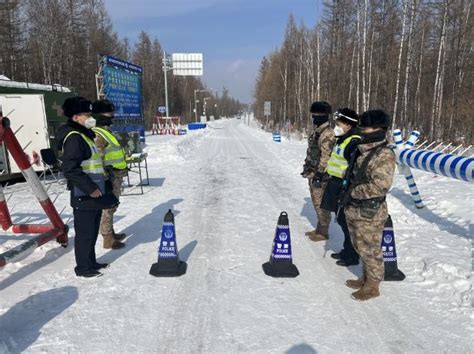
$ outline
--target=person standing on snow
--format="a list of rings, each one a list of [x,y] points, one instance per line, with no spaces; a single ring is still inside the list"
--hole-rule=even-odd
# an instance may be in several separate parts
[[[96,145],[103,160],[107,176],[112,185],[113,194],[119,199],[121,194],[123,179],[127,174],[127,164],[125,158],[125,152],[113,134],[111,130],[113,122],[115,108],[112,102],[105,100],[98,100],[92,104],[92,113],[97,122],[96,127],[92,129],[96,135]],[[124,247],[126,243],[119,242],[126,238],[126,234],[122,233],[116,233],[113,224],[113,217],[118,207],[108,209],[103,209],[100,226],[100,232],[103,237],[103,247],[106,249],[120,249]]]
[[[336,213],[337,221],[341,228],[344,234],[344,239],[343,248],[340,252],[331,254],[331,257],[337,260],[336,264],[343,266],[359,265],[359,257],[352,244],[345,217],[344,208],[339,208],[338,202],[345,187],[343,184],[347,183],[347,177],[350,173],[351,163],[356,158],[357,148],[361,138],[358,134],[358,116],[356,112],[348,108],[344,108],[334,113],[336,126],[335,124],[334,132],[337,139],[328,162],[326,173],[330,176],[322,199],[321,208],[330,212]]]
[[[364,301],[379,296],[379,286],[384,277],[384,266],[383,253],[381,249],[381,240],[385,223],[388,217],[386,196],[392,184],[396,163],[395,154],[387,145],[387,132],[391,122],[388,114],[381,110],[370,110],[360,115],[360,126],[362,139],[358,147],[360,154],[357,159],[351,177],[350,186],[344,201],[347,223],[354,247],[361,259],[363,274],[358,280],[346,280],[346,285],[353,289],[359,289],[351,295],[355,300]]]
[[[118,204],[118,200],[110,193],[106,193],[105,178],[105,173],[102,160],[94,142],[95,135],[91,128],[95,126],[95,119],[91,117],[92,105],[90,101],[82,97],[71,97],[66,99],[62,107],[64,114],[69,120],[58,129],[59,149],[63,150],[62,169],[67,182],[68,188],[71,192],[71,206],[73,207],[75,238],[74,246],[76,262],[75,272],[77,276],[86,277],[94,277],[102,275],[99,270],[108,267],[108,264],[96,262],[95,245],[98,235],[102,209],[111,207]]]
[[[331,106],[326,101],[316,101],[311,106],[310,110],[312,117],[314,128],[313,133],[309,136],[307,154],[301,175],[308,180],[313,205],[317,215],[318,223],[316,229],[305,234],[311,240],[316,242],[328,239],[328,231],[331,218],[330,212],[320,208],[322,198],[328,178],[326,172],[327,164],[331,154],[335,139],[334,131],[330,128],[329,121],[329,116],[332,112]]]

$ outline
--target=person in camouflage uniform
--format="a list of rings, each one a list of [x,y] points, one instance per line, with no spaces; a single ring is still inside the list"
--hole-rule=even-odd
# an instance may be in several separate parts
[[[363,113],[360,117],[360,125],[362,140],[358,146],[360,153],[355,163],[351,178],[350,186],[344,201],[346,218],[352,241],[355,249],[361,258],[363,274],[359,279],[346,281],[347,286],[354,289],[359,289],[351,295],[356,300],[363,301],[379,296],[379,286],[384,277],[384,267],[383,254],[381,248],[381,241],[384,225],[388,217],[386,196],[392,184],[396,163],[395,155],[387,145],[386,134],[391,121],[389,117],[383,110],[372,110]]]
[[[100,100],[93,103],[92,112],[97,122],[97,126],[93,129],[96,134],[96,145],[103,159],[107,176],[112,186],[113,193],[119,200],[121,193],[123,179],[127,174],[127,166],[123,149],[111,131],[112,121],[114,113],[114,106],[110,101],[104,100]],[[100,232],[103,237],[103,247],[107,249],[120,249],[124,247],[125,243],[121,242],[127,235],[123,233],[116,233],[113,224],[113,217],[118,207],[108,209],[103,209],[100,226]]]
[[[329,124],[329,115],[333,112],[331,107],[326,101],[316,101],[311,106],[310,111],[312,115],[314,129],[308,140],[308,145],[307,154],[301,175],[308,180],[312,202],[317,215],[318,222],[316,230],[306,232],[306,236],[311,240],[316,242],[328,239],[328,231],[331,218],[331,214],[320,207],[323,194],[327,183],[328,177],[326,169],[335,141],[335,135]]]

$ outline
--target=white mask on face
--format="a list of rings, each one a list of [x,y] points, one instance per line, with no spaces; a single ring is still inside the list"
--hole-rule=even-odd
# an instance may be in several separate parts
[[[84,126],[89,129],[94,128],[96,125],[96,119],[92,118],[94,117],[90,117],[84,122]]]
[[[338,137],[344,135],[344,133],[345,133],[343,128],[337,125],[334,128],[334,132],[336,137]]]

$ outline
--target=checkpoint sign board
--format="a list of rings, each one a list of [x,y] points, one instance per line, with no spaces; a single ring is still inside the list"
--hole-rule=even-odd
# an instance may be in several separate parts
[[[142,77],[143,69],[139,66],[119,59],[111,56],[104,55],[101,60],[104,90],[105,97],[115,105],[115,117],[114,130],[121,132],[128,131],[139,131],[144,133],[144,127],[142,105]]]
[[[270,116],[271,114],[271,101],[265,101],[264,104],[264,115],[266,116]]]
[[[203,53],[172,53],[172,62],[173,74],[179,76],[203,76]]]

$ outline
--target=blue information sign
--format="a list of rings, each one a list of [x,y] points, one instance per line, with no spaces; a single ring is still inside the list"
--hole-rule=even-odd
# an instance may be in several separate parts
[[[144,136],[144,125],[142,107],[142,68],[138,66],[110,56],[104,56],[102,61],[103,65],[103,81],[105,97],[115,105],[115,119],[114,130],[119,132],[134,131],[139,131],[140,135]]]

